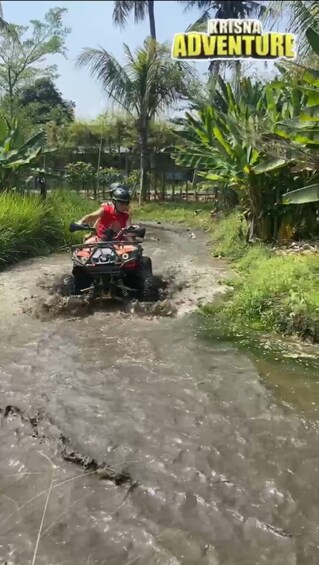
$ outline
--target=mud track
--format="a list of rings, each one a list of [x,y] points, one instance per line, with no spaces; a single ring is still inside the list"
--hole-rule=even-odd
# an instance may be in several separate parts
[[[70,270],[69,254],[62,254],[23,263],[0,274],[0,565],[256,565],[318,565],[318,427],[273,396],[248,358],[222,343],[204,343],[197,336],[191,314],[200,302],[208,302],[223,290],[218,281],[225,274],[222,265],[210,257],[204,237],[181,228],[151,227],[144,248],[153,259],[154,269],[163,283],[163,299],[158,305],[132,305],[124,312],[119,304],[89,305],[82,301],[62,300],[57,291],[61,280]]]

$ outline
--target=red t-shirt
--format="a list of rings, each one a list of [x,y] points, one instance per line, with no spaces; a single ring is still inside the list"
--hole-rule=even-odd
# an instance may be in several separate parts
[[[102,204],[103,212],[101,217],[97,226],[97,235],[100,239],[102,237],[106,229],[112,229],[116,233],[121,229],[126,227],[127,222],[129,218],[129,213],[125,212],[119,213],[116,209],[114,205],[106,203],[107,204]]]

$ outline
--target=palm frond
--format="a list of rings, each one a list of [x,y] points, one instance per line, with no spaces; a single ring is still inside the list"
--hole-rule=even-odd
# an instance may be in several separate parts
[[[191,32],[195,31],[200,32],[207,32],[207,23],[210,18],[210,15],[209,10],[207,10],[203,12],[203,13],[194,23],[189,25],[186,30],[186,32]]]
[[[131,115],[134,104],[134,97],[132,97],[133,86],[129,77],[125,70],[112,55],[102,48],[98,49],[86,48],[79,56],[77,60],[77,66],[81,68],[89,68],[92,77],[96,78],[102,85],[109,97],[113,98],[116,102],[122,106]]]
[[[177,0],[177,3],[184,5],[184,12],[186,12],[190,10],[195,7],[196,7],[200,10],[208,11],[211,7],[213,3],[209,0],[201,0],[197,1],[193,0]]]
[[[113,19],[114,24],[119,26],[124,27],[127,22],[127,20],[133,11],[134,17],[135,23],[137,23],[144,20],[146,15],[148,11],[148,2],[144,0],[117,0],[114,2]]]
[[[3,29],[7,29],[9,25],[8,22],[5,21],[3,14],[2,2],[0,2],[0,30]]]
[[[267,9],[265,16],[265,21],[269,21],[267,18],[276,16],[279,18],[283,16],[283,10],[289,14],[288,23],[288,30],[297,35],[298,47],[298,55],[305,56],[311,52],[311,49],[305,34],[308,27],[312,27],[317,31],[319,31],[319,4],[317,0],[286,0],[284,3],[277,0],[270,0]]]
[[[128,1],[115,1],[114,3],[113,18],[113,23],[122,27],[124,27],[131,12],[132,11],[134,2],[132,0]]]
[[[149,38],[144,41],[143,46],[137,49],[133,54],[127,45],[124,45],[126,64],[122,67],[113,56],[103,49],[85,49],[78,58],[77,66],[89,69],[92,76],[101,83],[108,97],[114,100],[140,123],[142,128],[160,112],[187,94],[188,83],[196,73],[187,63],[177,62],[171,59],[169,46],[160,44]]]

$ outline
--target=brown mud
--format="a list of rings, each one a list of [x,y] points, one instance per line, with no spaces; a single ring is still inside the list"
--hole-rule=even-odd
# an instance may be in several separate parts
[[[228,344],[201,340],[191,314],[200,303],[209,302],[223,289],[218,281],[224,275],[223,266],[207,254],[206,242],[199,233],[194,239],[184,228],[164,229],[152,225],[144,251],[153,258],[154,270],[163,282],[163,300],[155,305],[132,305],[124,312],[119,304],[87,305],[58,296],[58,288],[71,266],[68,253],[25,262],[0,274],[0,565],[260,565],[317,565],[319,552],[318,429],[316,414],[301,410],[297,404],[275,392],[275,379],[267,381],[268,366],[258,370],[251,359]],[[288,381],[288,376],[279,381],[282,392]],[[314,378],[313,389],[319,384]]]

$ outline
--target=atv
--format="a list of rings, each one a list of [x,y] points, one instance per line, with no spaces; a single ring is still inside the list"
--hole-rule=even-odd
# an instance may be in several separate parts
[[[94,229],[87,225],[72,223],[69,228],[71,233],[78,231],[90,231],[94,234],[88,238],[85,243],[71,246],[73,267],[72,275],[64,280],[63,295],[87,295],[92,299],[106,297],[121,300],[125,300],[133,298],[145,302],[156,302],[159,298],[159,290],[152,269],[152,262],[150,258],[143,255],[143,250],[141,243],[145,236],[145,227],[133,225],[127,228],[121,229],[117,234],[111,229],[106,230],[102,238],[98,238]]]

